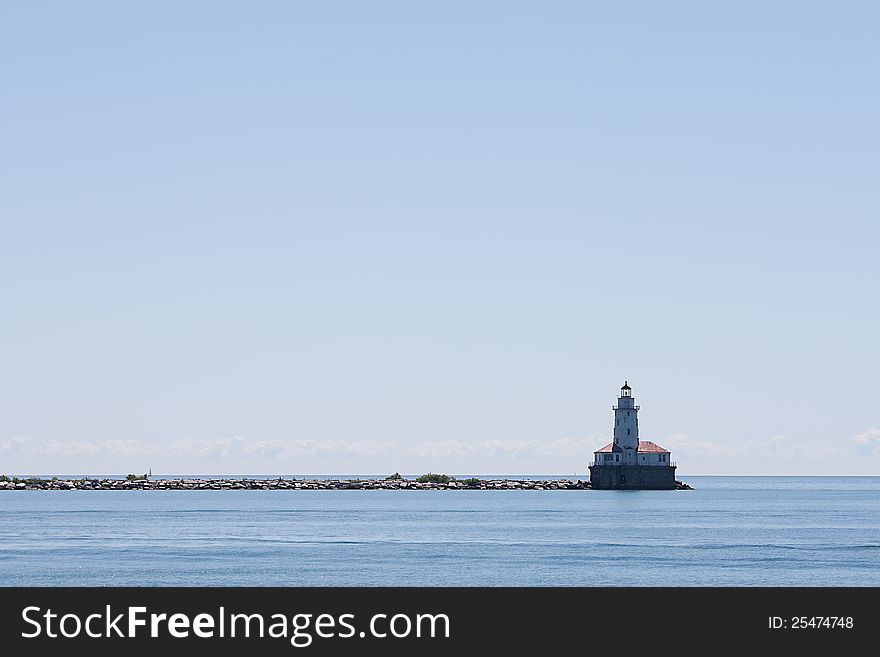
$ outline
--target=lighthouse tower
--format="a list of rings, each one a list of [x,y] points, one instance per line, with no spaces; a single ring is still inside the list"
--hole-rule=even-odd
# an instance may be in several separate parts
[[[677,484],[675,477],[676,464],[671,461],[670,451],[651,441],[640,440],[639,433],[638,416],[639,406],[635,405],[631,388],[626,381],[621,388],[617,403],[613,407],[614,415],[613,441],[594,452],[594,462],[589,466],[591,488],[599,489],[674,489]]]
[[[636,464],[639,445],[638,413],[639,407],[635,405],[631,388],[626,381],[621,388],[617,404],[612,407],[615,412],[615,421],[613,435],[614,445],[621,449],[622,464]]]

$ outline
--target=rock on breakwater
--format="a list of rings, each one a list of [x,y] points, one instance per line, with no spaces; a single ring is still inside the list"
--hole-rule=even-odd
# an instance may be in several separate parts
[[[423,482],[404,479],[306,479],[287,478],[267,479],[235,478],[210,479],[202,478],[172,479],[99,479],[86,477],[77,479],[19,479],[15,478],[0,482],[0,490],[586,490],[591,488],[588,480],[566,480],[480,479],[475,481]],[[683,490],[693,489],[687,484],[677,481],[676,488]]]

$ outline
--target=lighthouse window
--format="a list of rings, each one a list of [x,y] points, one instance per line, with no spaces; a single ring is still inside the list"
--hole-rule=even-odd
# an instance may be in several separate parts
[[[619,455],[617,454],[615,454],[615,461],[618,462],[619,462]]]
[[[629,429],[627,429],[627,435],[630,435],[631,434],[631,430]]]

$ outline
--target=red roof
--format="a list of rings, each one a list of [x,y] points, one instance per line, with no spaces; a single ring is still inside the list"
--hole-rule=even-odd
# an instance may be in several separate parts
[[[651,441],[639,441],[638,452],[657,453],[669,453],[669,451],[663,448],[655,443]]]
[[[637,451],[641,453],[670,453],[669,451],[651,441],[639,441],[638,449]],[[596,451],[595,453],[602,453],[619,452],[624,451],[620,447],[613,444],[614,443],[609,443],[609,444]]]

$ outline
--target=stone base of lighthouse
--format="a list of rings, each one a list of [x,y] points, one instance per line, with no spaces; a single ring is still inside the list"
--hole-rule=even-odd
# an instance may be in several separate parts
[[[676,489],[675,474],[676,466],[609,465],[593,465],[589,466],[591,489],[626,489],[671,490]]]

